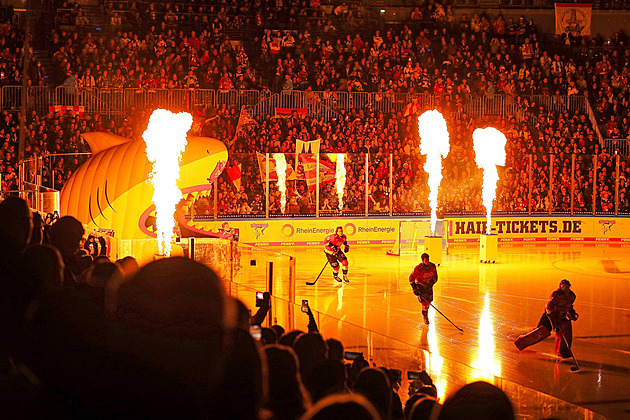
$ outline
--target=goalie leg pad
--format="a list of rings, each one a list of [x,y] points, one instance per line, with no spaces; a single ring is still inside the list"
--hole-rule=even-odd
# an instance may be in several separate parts
[[[533,345],[543,340],[551,335],[551,333],[545,325],[541,325],[536,328],[528,333],[521,335],[514,343],[519,350],[523,350],[528,347]]]

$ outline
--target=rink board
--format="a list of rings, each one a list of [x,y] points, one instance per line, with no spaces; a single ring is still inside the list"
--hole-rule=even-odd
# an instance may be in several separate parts
[[[229,220],[230,226],[238,229],[241,243],[262,246],[305,246],[321,244],[325,237],[334,232],[337,226],[342,226],[350,244],[371,245],[393,244],[398,237],[400,221],[417,220],[413,218],[351,218],[295,219],[285,218],[283,219]],[[564,242],[607,242],[630,243],[630,218],[620,217],[539,217],[534,215],[525,217],[497,217],[492,219],[493,232],[498,234],[498,242]],[[485,217],[463,218],[447,218],[448,243],[479,242],[479,235],[487,230]],[[217,232],[226,219],[207,221],[196,220],[195,225],[212,232]]]

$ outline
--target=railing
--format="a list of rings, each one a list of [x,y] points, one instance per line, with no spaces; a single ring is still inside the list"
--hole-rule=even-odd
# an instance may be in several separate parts
[[[603,147],[606,152],[612,155],[619,154],[627,158],[630,153],[630,140],[623,138],[621,139],[604,139],[603,143]]]
[[[418,98],[422,109],[431,109],[440,105],[442,99],[433,95],[423,94],[383,92],[293,91],[285,91],[269,96],[258,90],[227,91],[208,89],[137,89],[133,88],[119,89],[89,88],[69,86],[61,86],[54,89],[43,87],[28,87],[28,103],[27,110],[45,114],[51,106],[81,106],[89,114],[97,113],[107,117],[122,116],[133,108],[140,109],[147,107],[155,108],[160,107],[189,111],[200,105],[222,105],[252,108],[254,115],[275,115],[275,108],[307,108],[310,115],[326,119],[334,118],[339,110],[362,109],[368,111],[402,113],[406,105]],[[454,110],[456,118],[463,113],[475,117],[482,117],[486,115],[516,116],[520,111],[516,96],[500,95],[488,95],[480,97],[468,94],[463,99],[459,109]],[[534,95],[520,97],[541,106],[550,111],[588,112],[595,130],[599,133],[595,118],[590,109],[588,102],[584,96],[556,96]],[[3,110],[20,110],[22,86],[3,86],[0,92],[0,103]]]
[[[603,137],[600,131],[596,116],[595,115],[588,99],[585,96],[584,100],[586,105],[586,109],[589,120],[591,123],[595,132],[600,143],[600,145],[603,145],[604,141]]]

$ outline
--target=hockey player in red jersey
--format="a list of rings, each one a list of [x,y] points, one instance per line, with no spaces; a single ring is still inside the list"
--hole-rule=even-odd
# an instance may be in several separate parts
[[[341,264],[343,273],[343,280],[346,284],[350,283],[347,276],[348,272],[348,260],[345,253],[349,251],[349,247],[346,236],[343,232],[343,228],[339,226],[335,229],[335,233],[330,235],[325,238],[325,254],[333,270],[333,277],[337,282],[341,282],[342,280],[339,276],[340,263]]]
[[[430,304],[433,300],[433,286],[438,280],[438,276],[436,266],[429,261],[429,255],[424,252],[421,256],[422,263],[415,267],[409,278],[409,281],[414,292],[422,306],[422,312],[425,324],[429,325],[428,311]]]
[[[556,334],[555,343],[555,350],[558,355],[563,358],[567,358],[571,357],[571,352],[569,348],[572,343],[572,326],[571,321],[576,321],[579,316],[573,307],[576,296],[574,292],[570,290],[571,284],[568,280],[564,279],[560,281],[559,288],[552,293],[546,306],[545,313],[543,313],[536,329],[529,333],[520,336],[515,343],[520,351],[542,340],[550,335],[550,332],[555,330]]]

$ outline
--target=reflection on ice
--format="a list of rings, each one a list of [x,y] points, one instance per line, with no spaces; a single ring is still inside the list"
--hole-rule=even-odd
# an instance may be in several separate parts
[[[495,342],[493,322],[490,313],[490,299],[487,292],[484,297],[484,305],[479,323],[479,331],[477,357],[473,363],[473,367],[479,371],[471,371],[472,376],[470,382],[477,380],[487,380],[492,382],[493,376],[501,377],[501,368],[500,359],[495,353]]]

